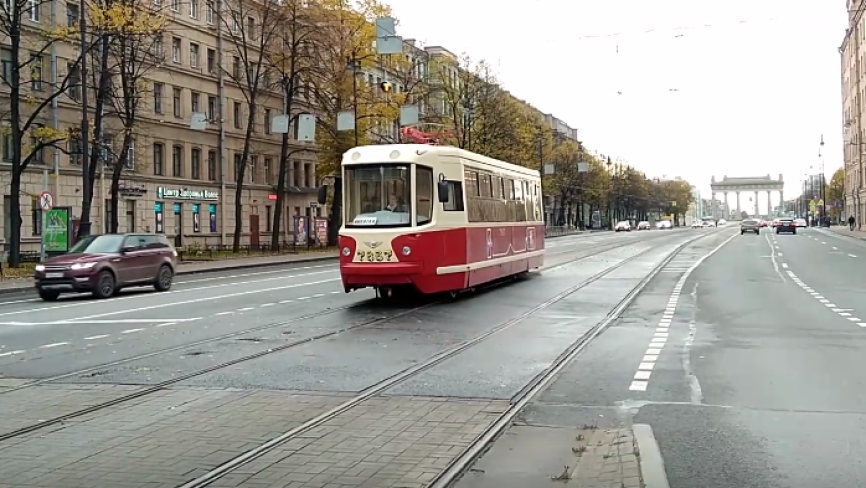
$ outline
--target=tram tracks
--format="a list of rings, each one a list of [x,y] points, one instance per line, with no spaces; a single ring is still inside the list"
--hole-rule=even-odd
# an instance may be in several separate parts
[[[177,488],[203,488],[287,443],[361,405],[366,401],[460,354],[493,336],[519,324],[619,269],[655,250],[651,246],[610,266],[522,313],[498,324],[476,336],[445,349],[421,362],[398,372],[373,384],[339,405],[268,441],[231,459]],[[620,315],[647,285],[680,251],[693,242],[710,234],[701,234],[680,244],[661,261],[603,320],[571,345],[513,401],[510,407],[487,429],[481,434],[428,486],[442,488],[450,486],[505,429],[528,402],[547,386],[550,382],[592,339],[598,335]]]
[[[0,442],[18,437],[62,423],[68,420],[99,412],[167,389],[182,382],[240,364],[283,352],[307,344],[324,340],[352,330],[375,327],[443,303],[448,300],[437,300],[394,313],[384,313],[377,317],[347,326],[331,330],[259,351],[205,368],[199,369],[112,399],[37,422],[0,434]],[[307,430],[404,381],[462,352],[494,335],[523,321],[540,311],[547,308],[656,248],[648,248],[618,262],[522,314],[485,331],[481,334],[444,350],[421,363],[401,371],[365,389],[351,400],[311,420],[291,433],[287,440]],[[153,357],[230,339],[247,334],[282,327],[303,321],[330,315],[375,302],[370,300],[309,314],[284,321],[251,327],[215,337],[178,345],[143,354],[34,381],[0,391],[0,396],[48,384]],[[554,269],[643,241],[629,241],[590,246],[582,251],[589,251],[545,270]],[[499,286],[495,284],[481,290]]]

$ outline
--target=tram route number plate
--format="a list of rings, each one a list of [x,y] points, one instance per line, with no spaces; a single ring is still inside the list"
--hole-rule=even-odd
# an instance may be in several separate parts
[[[357,251],[356,255],[359,261],[364,262],[389,262],[393,260],[393,251],[387,250],[389,251]]]

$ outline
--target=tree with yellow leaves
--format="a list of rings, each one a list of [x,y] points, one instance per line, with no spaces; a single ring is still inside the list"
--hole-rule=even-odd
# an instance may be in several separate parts
[[[283,0],[281,4],[281,24],[276,33],[277,41],[265,54],[276,78],[274,91],[279,91],[283,98],[283,113],[289,115],[291,124],[297,124],[296,102],[311,102],[310,80],[313,78],[316,67],[315,51],[318,47],[318,24],[322,17],[321,5],[315,0]],[[289,158],[294,154],[312,149],[306,145],[299,147],[290,147],[289,132],[283,132],[281,136],[281,142],[275,208],[273,216],[271,245],[274,249],[279,247],[285,202],[287,182],[292,179]]]
[[[283,7],[279,1],[235,0],[225,5],[216,15],[227,32],[228,50],[224,55],[232,62],[220,64],[230,83],[237,87],[245,100],[247,106],[243,148],[240,158],[235,160],[231,174],[235,182],[235,225],[233,235],[233,252],[239,252],[243,230],[243,189],[252,150],[252,138],[256,131],[256,123],[259,106],[271,95],[276,73],[268,58],[268,51],[280,43],[284,17]],[[223,175],[224,181],[227,175]]]
[[[837,220],[841,220],[843,204],[845,199],[845,175],[844,168],[840,167],[834,172],[825,189],[825,200],[828,210],[828,216]],[[779,204],[784,206],[784,201]]]
[[[352,147],[370,143],[372,130],[383,118],[393,113],[393,107],[389,112],[385,97],[377,91],[380,87],[372,86],[360,77],[375,68],[380,61],[375,46],[376,34],[375,19],[390,14],[389,8],[375,0],[360,0],[351,5],[345,0],[320,0],[322,14],[319,25],[319,40],[316,47],[316,63],[318,67],[312,72],[311,81],[317,109],[317,128],[316,138],[319,148],[319,160],[317,171],[324,176],[334,176],[332,203],[330,207],[329,243],[334,244],[341,221],[342,182],[340,176],[340,165],[343,154]],[[337,124],[340,113],[354,112],[354,130],[344,130]]]
[[[104,29],[112,34],[108,49],[109,57],[107,68],[112,80],[106,88],[108,118],[119,120],[121,127],[121,140],[119,145],[110,144],[108,138],[103,138],[103,162],[111,171],[109,232],[118,233],[118,223],[119,183],[124,170],[133,168],[135,131],[139,116],[151,90],[151,84],[145,79],[164,59],[162,38],[167,26],[167,20],[160,7],[151,0],[113,0],[102,13],[104,17]]]
[[[524,165],[530,161],[515,161],[515,155],[525,148],[523,137],[534,129],[517,103],[499,84],[491,67],[484,61],[475,62],[464,56],[455,72],[454,66],[437,65],[432,73],[433,83],[431,96],[439,110],[435,112],[436,121],[444,125],[454,134],[452,144],[487,156]]]
[[[400,119],[402,107],[413,105],[420,108],[421,104],[427,101],[430,93],[430,87],[422,70],[427,64],[429,56],[423,49],[414,44],[404,43],[402,54],[382,55],[380,60],[382,71],[387,73],[386,79],[366,93],[369,102],[379,107],[381,116],[372,123],[371,142],[389,144],[414,141],[404,141],[401,132],[402,127]],[[423,118],[418,125],[427,123]]]
[[[0,52],[2,63],[0,71],[0,82],[8,88],[0,91],[0,117],[3,121],[4,159],[11,160],[10,205],[8,210],[10,217],[9,265],[14,267],[20,264],[20,231],[22,222],[19,196],[22,191],[22,175],[31,164],[45,164],[42,160],[45,148],[52,147],[64,150],[67,134],[57,128],[43,125],[46,110],[60,97],[65,94],[75,99],[79,61],[73,60],[62,75],[45,77],[51,72],[49,60],[53,46],[62,39],[55,32],[58,26],[50,25],[50,0],[4,0],[0,5],[0,39],[4,39],[4,46]],[[55,71],[63,73],[62,69]]]

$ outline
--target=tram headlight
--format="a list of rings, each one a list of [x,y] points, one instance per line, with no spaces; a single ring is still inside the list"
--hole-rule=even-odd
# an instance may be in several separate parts
[[[408,246],[404,246],[402,249],[402,254],[405,256],[409,256],[411,253],[411,248]]]
[[[342,252],[343,255],[347,257],[351,254],[351,251],[349,247],[343,247]]]

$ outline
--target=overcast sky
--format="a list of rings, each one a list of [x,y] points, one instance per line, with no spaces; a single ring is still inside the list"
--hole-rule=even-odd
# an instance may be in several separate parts
[[[400,23],[399,35],[492,62],[507,90],[578,128],[581,139],[591,149],[622,158],[651,176],[682,176],[708,195],[711,176],[785,176],[787,198],[797,195],[805,172],[818,172],[820,137],[825,136],[825,172],[829,175],[842,164],[842,128],[839,48],[848,22],[844,0],[728,0],[720,3],[703,0],[536,0],[511,4],[486,0],[439,0],[432,2],[389,0]]]

